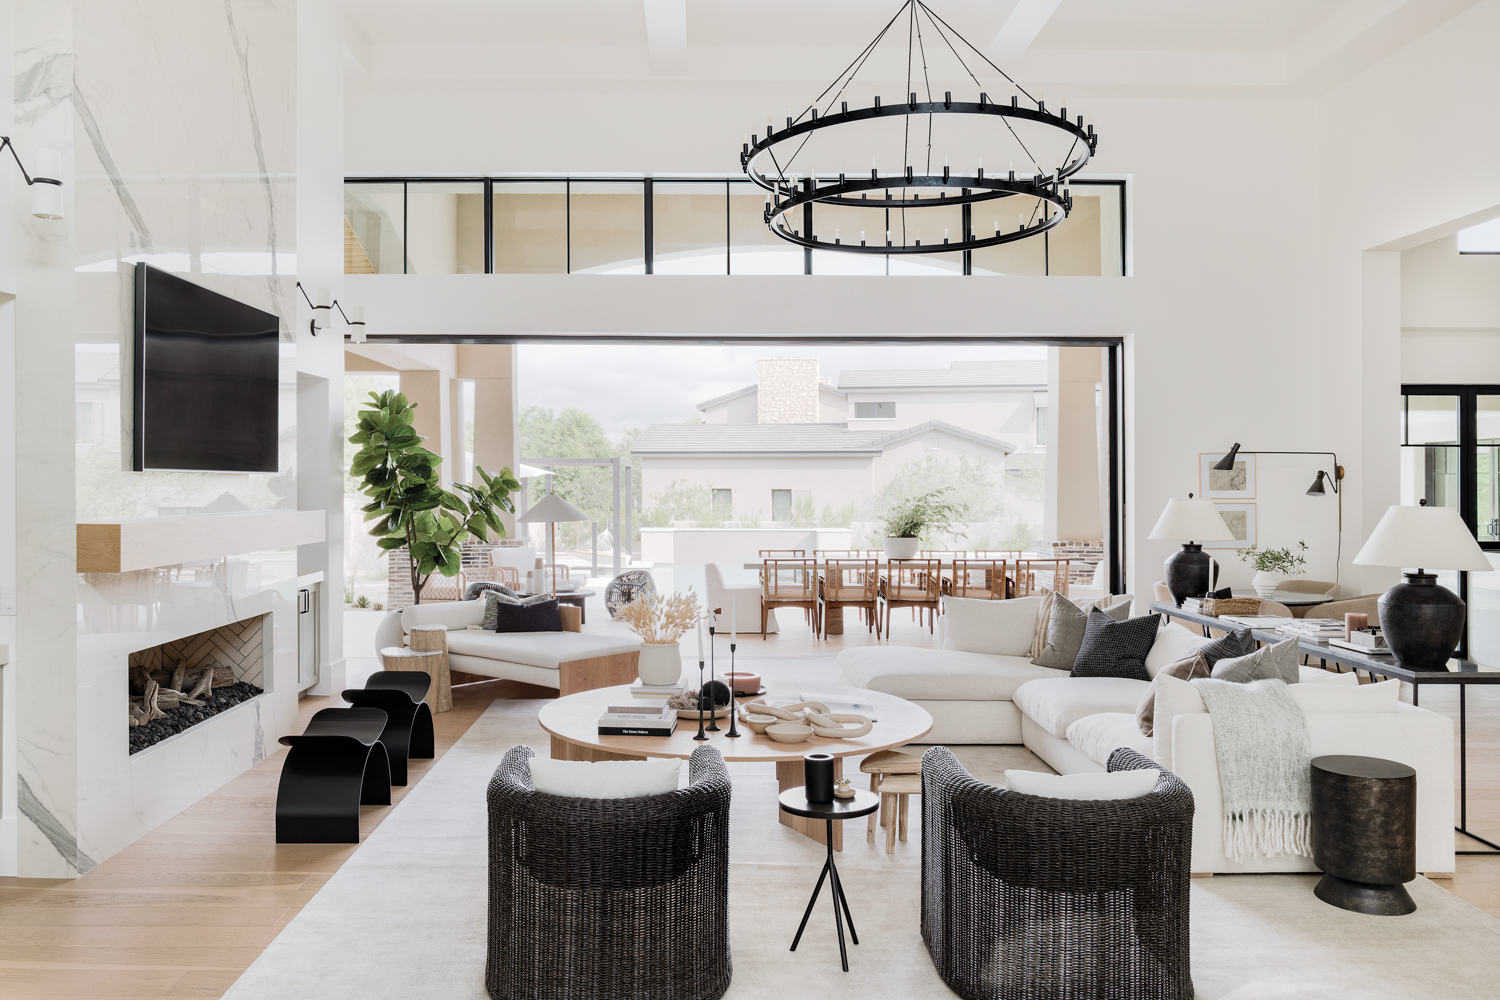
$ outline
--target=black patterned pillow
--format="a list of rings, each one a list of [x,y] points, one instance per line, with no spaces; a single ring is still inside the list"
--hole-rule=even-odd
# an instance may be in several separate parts
[[[1150,681],[1144,661],[1156,639],[1160,616],[1155,614],[1116,621],[1107,614],[1096,609],[1089,613],[1082,642],[1071,672],[1071,677],[1116,677]]]
[[[1197,648],[1204,654],[1210,669],[1221,659],[1246,656],[1256,651],[1257,643],[1250,629],[1240,629],[1228,633]]]

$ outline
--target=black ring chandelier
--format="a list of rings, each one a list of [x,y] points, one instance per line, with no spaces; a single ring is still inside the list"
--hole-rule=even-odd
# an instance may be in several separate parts
[[[1070,122],[1066,106],[1050,113],[1041,96],[1034,97],[919,0],[908,0],[846,69],[798,116],[787,115],[785,128],[776,131],[768,117],[763,138],[758,132],[747,135],[739,156],[748,178],[769,193],[763,218],[774,235],[805,248],[874,254],[924,254],[974,250],[1019,241],[1053,229],[1065,221],[1073,203],[1065,181],[1083,169],[1096,149],[1098,136],[1082,115]],[[883,174],[873,165],[868,178],[846,174],[841,163],[837,175],[793,170],[812,139],[881,120],[902,120],[902,170]],[[990,128],[1020,151],[1023,166],[1018,173],[1014,160],[999,176],[987,176],[979,156],[971,173],[954,173],[946,162],[937,173],[932,166],[933,125],[937,115],[960,116]],[[851,110],[845,95],[878,46],[904,14],[908,31],[906,101],[886,105],[875,95],[872,106]],[[883,240],[846,242],[837,229],[832,240],[819,237],[814,223],[813,206],[884,210],[901,212],[903,239],[896,243],[887,224]],[[906,242],[905,212],[954,206],[963,208],[960,238]],[[945,50],[979,91],[977,102],[956,101],[946,85],[939,100],[933,96],[927,46],[940,54]],[[1020,212],[1015,230],[996,223],[993,235],[977,236],[972,223],[972,206],[1010,198],[1030,204],[1030,212]],[[961,54],[960,45],[979,57],[1012,91],[1007,102],[994,102]],[[1067,150],[1046,169],[1022,136],[1022,131]],[[920,130],[926,116],[926,159],[920,171],[911,161],[912,124]],[[913,84],[913,72],[920,72],[924,101]]]

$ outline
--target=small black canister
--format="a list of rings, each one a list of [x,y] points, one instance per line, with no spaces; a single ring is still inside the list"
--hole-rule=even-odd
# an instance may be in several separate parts
[[[807,801],[811,803],[830,803],[833,799],[835,768],[835,760],[831,755],[824,753],[807,754],[804,759],[805,773],[805,790]]]

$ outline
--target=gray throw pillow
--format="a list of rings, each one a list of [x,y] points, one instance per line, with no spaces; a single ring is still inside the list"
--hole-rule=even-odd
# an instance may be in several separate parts
[[[1061,594],[1053,594],[1045,648],[1031,661],[1036,665],[1063,670],[1072,670],[1083,640],[1089,614]],[[1112,606],[1100,610],[1116,621],[1123,621],[1129,614],[1131,600],[1125,599]]]
[[[549,595],[541,594],[523,598],[509,588],[497,587],[497,589],[484,591],[484,595],[486,602],[484,615],[480,627],[491,632],[497,629],[499,617],[498,605],[525,606],[544,602],[550,599]]]
[[[1071,672],[1072,677],[1117,677],[1150,681],[1144,662],[1155,640],[1161,617],[1155,613],[1118,622],[1102,611],[1093,610],[1088,617],[1083,641]]]
[[[1289,684],[1296,683],[1300,680],[1298,640],[1295,636],[1283,641],[1263,647],[1247,655],[1221,658],[1212,666],[1211,678],[1240,683],[1275,678]]]
[[[1221,658],[1246,656],[1257,649],[1257,644],[1250,629],[1242,628],[1227,633],[1200,647],[1211,669]]]

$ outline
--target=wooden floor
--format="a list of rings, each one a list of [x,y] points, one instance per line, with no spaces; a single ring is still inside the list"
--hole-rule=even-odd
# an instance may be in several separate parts
[[[77,880],[0,879],[0,999],[79,997],[219,997],[357,848],[353,845],[275,845],[273,806],[284,750],[229,783]],[[1477,689],[1469,695],[1470,822],[1500,842],[1500,694]],[[438,760],[496,698],[549,697],[548,689],[499,681],[457,688],[454,711],[435,716]],[[782,633],[767,640],[742,635],[741,656],[815,656],[874,641],[850,617],[850,632],[819,643],[792,614],[784,614]],[[1455,879],[1438,882],[1492,915],[1500,916],[1500,857],[1460,858]],[[899,611],[893,623],[896,645],[929,645],[931,635]],[[1423,707],[1456,716],[1457,700],[1434,692],[1423,697]],[[362,807],[361,836],[369,835],[392,807]],[[393,806],[436,762],[412,761],[410,785],[393,789]],[[300,704],[303,720],[332,701],[311,697]]]

